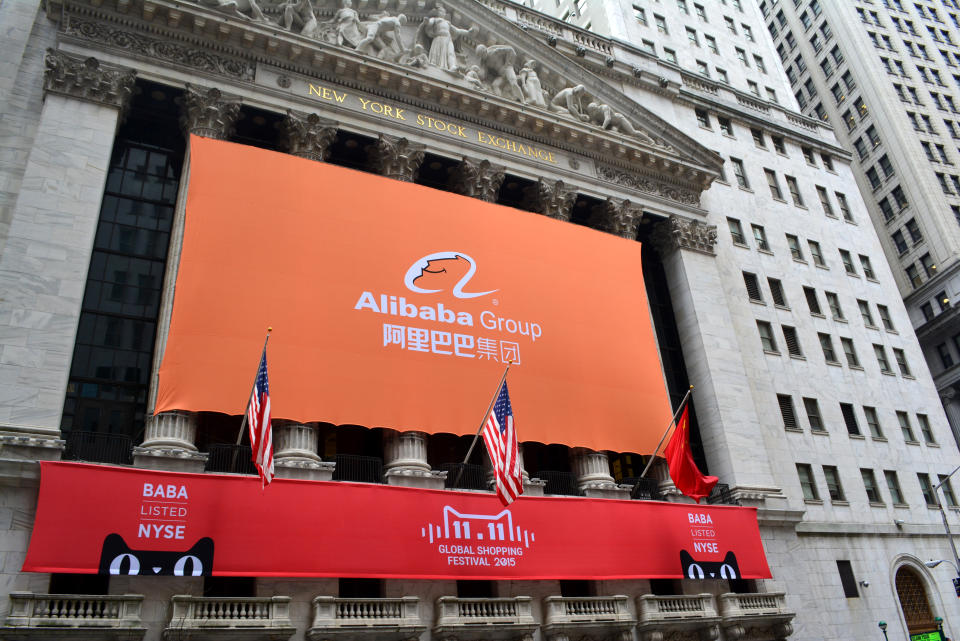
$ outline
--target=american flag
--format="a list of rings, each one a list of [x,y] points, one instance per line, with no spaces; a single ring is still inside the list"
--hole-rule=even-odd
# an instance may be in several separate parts
[[[496,484],[497,494],[503,504],[508,505],[523,492],[522,480],[518,452],[518,445],[511,404],[505,380],[485,424],[483,430],[483,436],[493,467]]]
[[[252,459],[259,473],[263,487],[271,482],[274,472],[271,414],[266,354],[265,348],[261,358],[247,413],[250,441],[252,449]]]

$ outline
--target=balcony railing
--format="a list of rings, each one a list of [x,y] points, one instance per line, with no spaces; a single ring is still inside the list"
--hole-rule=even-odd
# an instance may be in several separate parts
[[[718,616],[712,595],[704,593],[697,595],[673,595],[669,596],[643,595],[637,598],[639,621],[643,623],[683,619],[710,619]]]
[[[132,464],[132,440],[130,436],[121,434],[113,434],[85,431],[72,431],[65,435],[66,444],[63,456],[63,460],[84,461],[128,465]]]
[[[427,629],[422,622],[419,613],[419,599],[415,597],[390,598],[347,599],[321,595],[313,600],[314,616],[312,625],[305,635],[311,641],[319,641],[330,638],[356,638],[359,633],[366,640],[395,641],[416,638]]]
[[[502,598],[471,599],[454,597],[440,597],[436,604],[436,623],[433,634],[440,637],[454,636],[465,641],[477,639],[501,639],[521,637],[526,634],[532,634],[538,627],[533,618],[532,611],[532,602],[530,597]]]
[[[286,639],[293,635],[295,630],[290,621],[290,597],[249,597],[227,598],[197,597],[178,594],[171,599],[171,620],[164,634],[165,638],[174,638],[181,633],[193,640],[218,639],[229,639],[241,633],[246,635],[256,631],[259,638]]]
[[[146,631],[141,622],[143,595],[57,595],[14,592],[9,595],[10,611],[4,626],[0,631],[0,638],[8,639],[61,637],[61,630],[70,629],[70,639],[142,639]]]
[[[559,495],[578,496],[582,495],[577,483],[576,477],[572,472],[543,470],[538,472],[535,476],[545,481],[544,494],[549,495]]]
[[[727,593],[718,596],[720,613],[725,619],[740,616],[774,616],[791,613],[786,609],[785,593]]]
[[[718,483],[714,487],[710,494],[706,499],[707,504],[717,504],[740,505],[740,501],[735,497],[728,484]]]
[[[659,483],[656,479],[650,478],[641,478],[631,477],[623,479],[623,483],[632,485],[631,498],[637,500],[664,500],[659,490]]]
[[[457,463],[445,463],[441,465],[441,470],[447,472],[445,484],[445,488],[449,489],[453,488],[462,489],[484,490],[489,489],[484,468],[480,465]]]
[[[627,605],[628,597],[621,595],[605,597],[565,597],[553,596],[544,598],[544,635],[548,638],[571,638],[589,637],[616,638],[621,637],[636,625],[636,619],[628,610]]]
[[[335,459],[336,465],[333,475],[333,481],[347,481],[373,483],[382,483],[383,476],[382,459],[376,457],[345,454],[336,454]]]
[[[252,460],[252,448],[248,445],[224,444],[212,444],[207,447],[209,455],[206,466],[206,472],[245,474],[257,474],[256,468]]]

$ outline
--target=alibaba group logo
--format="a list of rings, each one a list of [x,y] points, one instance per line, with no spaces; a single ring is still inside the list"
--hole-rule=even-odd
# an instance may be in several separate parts
[[[476,272],[476,263],[471,257],[461,252],[451,252],[447,251],[430,254],[416,261],[408,270],[404,278],[404,283],[409,290],[418,293],[428,294],[451,290],[454,296],[461,299],[469,299],[493,293],[497,289],[481,292],[464,292],[464,288]]]

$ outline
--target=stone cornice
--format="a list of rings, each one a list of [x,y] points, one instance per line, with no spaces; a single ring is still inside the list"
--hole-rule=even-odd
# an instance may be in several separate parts
[[[133,70],[105,65],[92,56],[85,59],[54,49],[48,49],[45,58],[44,91],[106,106],[114,107],[122,111],[126,108],[133,93],[136,74]]]
[[[687,249],[715,257],[714,247],[717,242],[717,227],[698,220],[673,215],[659,223],[652,232],[650,240],[661,255],[664,256],[678,249]]]
[[[102,48],[147,61],[157,59],[202,72],[209,77],[222,77],[235,84],[254,79],[259,63],[319,81],[333,82],[413,106],[419,106],[492,129],[600,161],[626,172],[655,173],[659,181],[673,185],[674,191],[666,190],[667,198],[686,192],[700,194],[719,173],[720,158],[629,99],[581,66],[573,68],[547,44],[532,40],[523,30],[484,8],[463,2],[447,3],[465,19],[476,20],[482,29],[495,30],[522,54],[544,60],[541,64],[554,67],[551,73],[571,75],[569,81],[589,83],[589,91],[660,137],[660,144],[651,145],[529,105],[523,105],[449,82],[412,68],[363,56],[355,51],[322,43],[271,25],[236,19],[191,3],[174,0],[105,0],[96,7],[84,0],[50,0],[48,13],[61,20],[62,33],[92,48]]]

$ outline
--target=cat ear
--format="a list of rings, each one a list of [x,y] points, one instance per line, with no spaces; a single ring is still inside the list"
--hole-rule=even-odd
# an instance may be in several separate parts
[[[728,551],[724,559],[724,562],[731,565],[735,567],[737,566],[737,561],[735,555],[732,551]]]
[[[680,554],[681,562],[682,567],[686,568],[685,567],[694,561],[691,555],[685,550],[681,550]]]
[[[196,542],[193,547],[185,552],[187,554],[192,554],[201,558],[212,558],[214,550],[214,543],[211,537],[203,537]]]
[[[104,538],[103,550],[108,550],[112,553],[118,553],[131,551],[129,547],[121,536],[115,533],[111,533]]]

